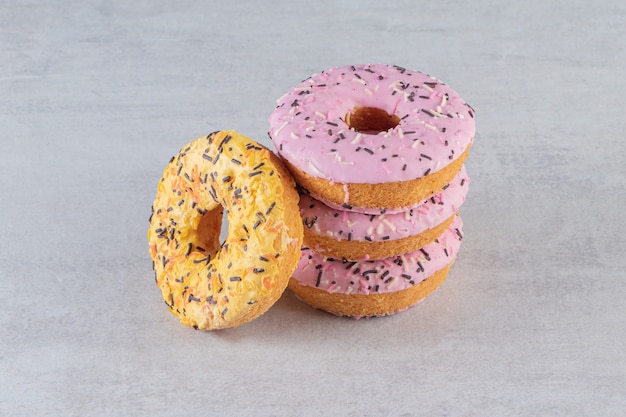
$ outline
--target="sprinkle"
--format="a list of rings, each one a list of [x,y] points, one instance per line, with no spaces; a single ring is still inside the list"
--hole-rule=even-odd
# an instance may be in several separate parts
[[[359,132],[351,142],[351,144],[356,144],[360,142],[362,138],[362,133]]]
[[[230,135],[226,135],[222,140],[218,146],[218,150],[221,152],[223,148],[223,145],[229,142],[232,138],[232,136]]]
[[[323,177],[323,173],[321,171],[313,162],[309,161],[308,165],[317,175]]]
[[[238,160],[234,158],[230,160],[232,161],[231,162],[235,163],[237,165],[241,165],[241,162]]]
[[[279,128],[275,131],[273,132],[276,137],[280,132],[288,123],[287,121],[284,121],[280,127],[279,125]]]
[[[261,174],[262,174],[262,171],[255,171],[250,173],[249,172],[248,176],[251,177]]]
[[[382,220],[382,222],[393,231],[396,231],[396,227],[392,222],[387,219]]]
[[[233,276],[228,279],[231,281],[240,281],[242,280],[240,276]]]
[[[425,154],[421,153],[420,152],[420,156],[426,159],[431,160],[433,159],[429,156]]]

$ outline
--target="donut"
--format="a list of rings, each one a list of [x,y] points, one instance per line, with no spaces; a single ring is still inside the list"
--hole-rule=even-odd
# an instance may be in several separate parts
[[[218,131],[195,140],[183,147],[179,154],[170,160],[159,183],[152,210],[148,235],[150,254],[153,261],[156,282],[169,309],[185,325],[204,330],[234,327],[252,320],[266,311],[282,294],[298,261],[302,244],[303,226],[298,215],[298,196],[293,179],[281,162],[272,152],[251,139],[232,131]],[[228,220],[228,233],[223,243],[219,243],[223,212]]]
[[[277,105],[270,117],[269,135],[279,153],[299,184],[315,198],[350,210],[360,208],[373,212],[403,211],[440,192],[456,175],[468,155],[475,133],[474,110],[450,87],[437,79],[426,74],[401,67],[381,64],[367,64],[333,68],[314,75],[303,81],[277,100]]]
[[[462,222],[460,216],[456,216],[449,228],[430,244],[413,252],[380,260],[349,261],[344,259],[330,258],[325,257],[308,248],[304,247],[297,267],[289,283],[290,290],[300,299],[311,306],[341,316],[350,316],[354,318],[390,315],[409,308],[429,295],[443,283],[458,253],[462,238]]]
[[[300,212],[304,226],[304,245],[321,255],[335,258],[352,260],[371,259],[380,259],[413,251],[430,243],[449,227],[459,208],[465,200],[470,181],[464,164],[461,169],[450,183],[439,194],[432,196],[417,207],[403,212],[378,214],[369,214],[332,208],[305,194],[301,195],[300,204]]]

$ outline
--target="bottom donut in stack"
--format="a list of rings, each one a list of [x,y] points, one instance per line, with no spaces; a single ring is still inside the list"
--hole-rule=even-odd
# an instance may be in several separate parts
[[[390,315],[406,309],[419,302],[435,290],[446,279],[448,272],[458,253],[462,238],[462,221],[457,211],[465,199],[470,181],[464,166],[441,193],[408,210],[393,213],[373,214],[332,208],[305,194],[301,194],[300,211],[304,225],[304,245],[299,263],[289,282],[289,288],[300,299],[311,306],[340,316],[365,317]]]

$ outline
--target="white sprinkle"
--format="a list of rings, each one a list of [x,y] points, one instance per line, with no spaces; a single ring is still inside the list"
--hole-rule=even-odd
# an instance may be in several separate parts
[[[354,77],[351,81],[360,83],[364,85],[365,83],[366,85],[366,81],[360,78]]]
[[[389,229],[395,232],[396,230],[396,228],[394,224],[388,220],[386,219],[384,219],[383,222]]]
[[[442,98],[440,106],[445,106],[447,103],[447,96],[445,93],[442,97]]]
[[[369,95],[373,95],[373,92],[368,88],[364,88],[365,93]]]
[[[374,230],[373,226],[370,226],[367,230],[367,232],[366,230],[367,235],[372,235],[374,231]]]
[[[355,225],[359,223],[358,221],[354,221],[354,222],[347,221],[346,224],[347,227],[351,228]]]
[[[362,138],[362,133],[358,132],[354,139],[349,143],[354,144],[360,143],[360,142]]]
[[[437,127],[433,125],[426,123],[425,122],[425,127],[431,130],[437,131]]]
[[[423,84],[422,87],[423,87],[429,91],[431,92],[435,91],[432,88],[425,84]]]
[[[308,165],[318,176],[323,177],[324,175],[323,173],[313,162],[309,161]]]
[[[409,267],[409,263],[407,261],[405,256],[404,255],[400,255],[400,259],[402,260],[403,264],[403,271],[406,272],[407,272]]]
[[[404,138],[404,134],[403,130],[399,127],[397,129],[398,135],[400,138]]]
[[[296,133],[292,132],[291,131],[290,136],[291,138],[295,140],[299,139],[300,138]]]
[[[316,110],[315,115],[318,117],[325,120],[327,118],[326,115],[318,111],[317,112]]]
[[[288,123],[287,121],[284,121],[282,125],[281,126],[280,125],[278,129],[274,131],[274,135],[277,136],[280,132]]]
[[[384,228],[385,224],[381,223],[378,226],[376,231],[378,235],[382,235],[384,232]]]
[[[415,140],[411,146],[412,149],[416,149],[419,145],[421,143],[417,140]]]
[[[395,283],[397,279],[397,277],[393,277],[388,283],[387,285],[387,289],[391,288]]]

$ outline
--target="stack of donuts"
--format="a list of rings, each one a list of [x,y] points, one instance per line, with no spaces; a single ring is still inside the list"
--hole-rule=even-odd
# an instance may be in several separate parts
[[[473,141],[475,130],[473,109],[451,88],[437,79],[423,73],[396,66],[373,64],[332,68],[309,77],[280,98],[270,118],[269,134],[279,155],[293,176],[300,192],[299,208],[304,228],[303,246],[297,266],[287,285],[297,297],[313,307],[338,315],[358,318],[393,314],[412,306],[434,291],[445,279],[458,253],[462,237],[462,222],[458,212],[466,197],[469,180],[464,164]]]

